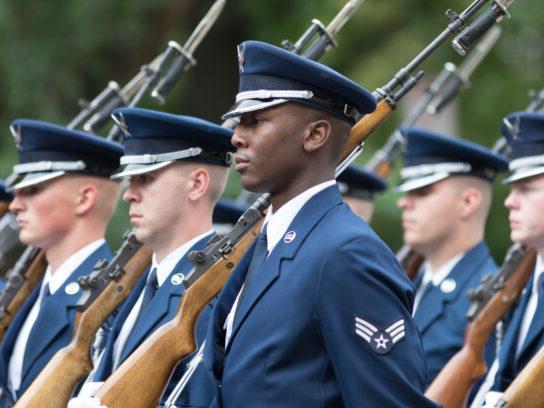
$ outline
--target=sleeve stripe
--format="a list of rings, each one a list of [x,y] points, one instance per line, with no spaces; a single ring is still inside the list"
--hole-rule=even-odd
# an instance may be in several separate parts
[[[372,336],[375,332],[369,329],[364,326],[360,325],[356,323],[356,330],[359,330],[363,332],[369,336]]]
[[[364,339],[369,343],[370,343],[371,338],[363,332],[359,330],[356,329],[355,331],[357,335],[358,335]]]
[[[399,333],[404,331],[405,329],[404,325],[401,326],[394,330],[389,333],[391,337],[394,337],[399,334]]]
[[[367,327],[374,332],[378,331],[378,329],[374,326],[366,321],[360,318],[356,317],[355,318],[356,323],[362,324],[363,325]]]
[[[399,320],[390,326],[386,329],[386,332],[390,333],[396,329],[398,327],[402,325],[404,325],[404,319],[401,319]]]

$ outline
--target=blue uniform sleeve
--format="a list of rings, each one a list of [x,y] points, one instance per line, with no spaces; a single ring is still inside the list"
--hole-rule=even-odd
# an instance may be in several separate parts
[[[438,407],[423,396],[426,377],[426,368],[420,338],[410,314],[413,298],[413,289],[392,254],[377,237],[370,235],[366,236],[346,237],[324,255],[314,300],[314,317],[321,333],[346,407],[382,408],[387,407]]]

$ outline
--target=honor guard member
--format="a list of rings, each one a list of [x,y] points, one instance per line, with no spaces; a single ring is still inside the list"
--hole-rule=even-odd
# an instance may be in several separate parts
[[[386,191],[387,183],[385,179],[359,166],[351,165],[343,171],[337,179],[338,185],[344,201],[350,207],[352,211],[369,224],[374,212],[374,201],[376,194]]]
[[[483,275],[496,273],[498,269],[484,240],[485,225],[492,201],[492,182],[498,172],[507,170],[509,164],[506,159],[475,143],[414,128],[400,129],[408,141],[401,176],[402,180],[398,190],[405,193],[397,202],[402,212],[403,239],[405,243],[426,259],[415,280],[416,296],[413,316],[422,338],[428,369],[428,383],[432,381],[453,355],[462,347],[467,321],[466,314],[470,304],[466,294],[469,289],[478,286]],[[485,349],[488,362],[493,360],[494,347],[491,341]]]
[[[137,239],[150,247],[153,252],[152,263],[116,316],[95,371],[78,397],[71,400],[69,407],[100,407],[100,400],[92,397],[96,390],[139,345],[155,331],[174,317],[184,291],[183,276],[192,270],[192,264],[186,255],[194,250],[203,250],[214,235],[212,228],[212,213],[215,204],[224,191],[233,148],[230,142],[232,131],[212,123],[195,118],[136,108],[125,108],[114,111],[113,116],[124,133],[125,156],[121,158],[122,169],[114,175],[113,179],[128,178],[129,184],[122,197],[129,205],[129,217]],[[181,406],[207,407],[213,396],[212,384],[203,367],[193,375],[191,383],[183,396],[186,400]],[[202,343],[206,333],[209,309],[205,309],[201,315],[197,327],[197,343]],[[187,364],[181,362],[173,378],[177,382]]]
[[[542,214],[544,207],[544,113],[517,112],[506,117],[502,126],[502,133],[511,148],[510,176],[503,181],[512,188],[504,203],[509,211],[510,237],[512,241],[534,248],[537,252],[537,260],[534,272],[530,278],[506,329],[498,359],[491,368],[482,388],[484,392],[491,385],[492,392],[486,397],[486,407],[494,407],[497,399],[508,387],[532,358],[544,344],[544,218]],[[474,408],[482,402],[475,400]]]
[[[419,336],[410,316],[413,299],[412,287],[393,255],[373,231],[344,204],[334,177],[336,166],[351,129],[359,116],[373,111],[377,105],[373,96],[354,82],[323,65],[265,43],[249,41],[239,45],[240,88],[235,105],[223,118],[239,118],[232,140],[237,149],[234,161],[244,189],[255,192],[270,192],[271,202],[262,232],[235,269],[223,289],[214,307],[204,351],[204,363],[216,382],[216,397],[211,407],[262,407],[426,407],[435,405],[423,396],[425,365]]]
[[[21,119],[13,122],[11,128],[16,140],[20,162],[12,170],[17,177],[11,186],[14,191],[14,197],[9,208],[16,216],[19,227],[19,238],[24,244],[34,246],[43,250],[48,264],[44,277],[15,316],[6,333],[0,348],[0,382],[2,389],[2,406],[9,406],[20,397],[56,352],[69,343],[72,337],[77,302],[82,292],[77,282],[78,278],[91,272],[95,264],[102,259],[111,259],[111,253],[104,239],[105,230],[119,195],[119,183],[109,180],[112,173],[117,169],[123,150],[121,145],[90,134],[39,121]]]

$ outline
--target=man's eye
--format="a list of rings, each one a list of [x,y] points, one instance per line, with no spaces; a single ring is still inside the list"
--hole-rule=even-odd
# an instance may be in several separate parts
[[[20,194],[30,196],[30,195],[34,195],[40,192],[42,190],[38,187],[40,186],[28,186],[30,187],[23,188],[20,192]]]

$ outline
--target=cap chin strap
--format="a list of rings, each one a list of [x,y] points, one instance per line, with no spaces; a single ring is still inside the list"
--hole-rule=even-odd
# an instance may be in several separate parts
[[[61,171],[80,171],[86,169],[86,164],[82,161],[39,161],[41,162],[26,163],[18,164],[13,167],[13,174],[22,174],[34,172]]]
[[[510,161],[509,168],[512,172],[523,168],[532,167],[537,167],[544,166],[544,155],[537,156],[531,156],[517,159]]]
[[[430,175],[434,173],[468,173],[472,171],[472,167],[469,163],[457,162],[450,162],[446,163],[424,164],[407,167],[401,170],[401,177],[404,179],[408,179]]]
[[[202,149],[198,147],[191,147],[191,148],[179,151],[159,154],[130,155],[122,156],[120,160],[120,165],[137,164],[153,164],[162,162],[178,160],[197,156],[202,153]]]
[[[302,99],[310,99],[314,96],[313,92],[306,90],[299,91],[289,90],[256,90],[252,91],[246,91],[238,93],[236,97],[236,103],[246,100],[259,99],[283,99],[287,98]]]

